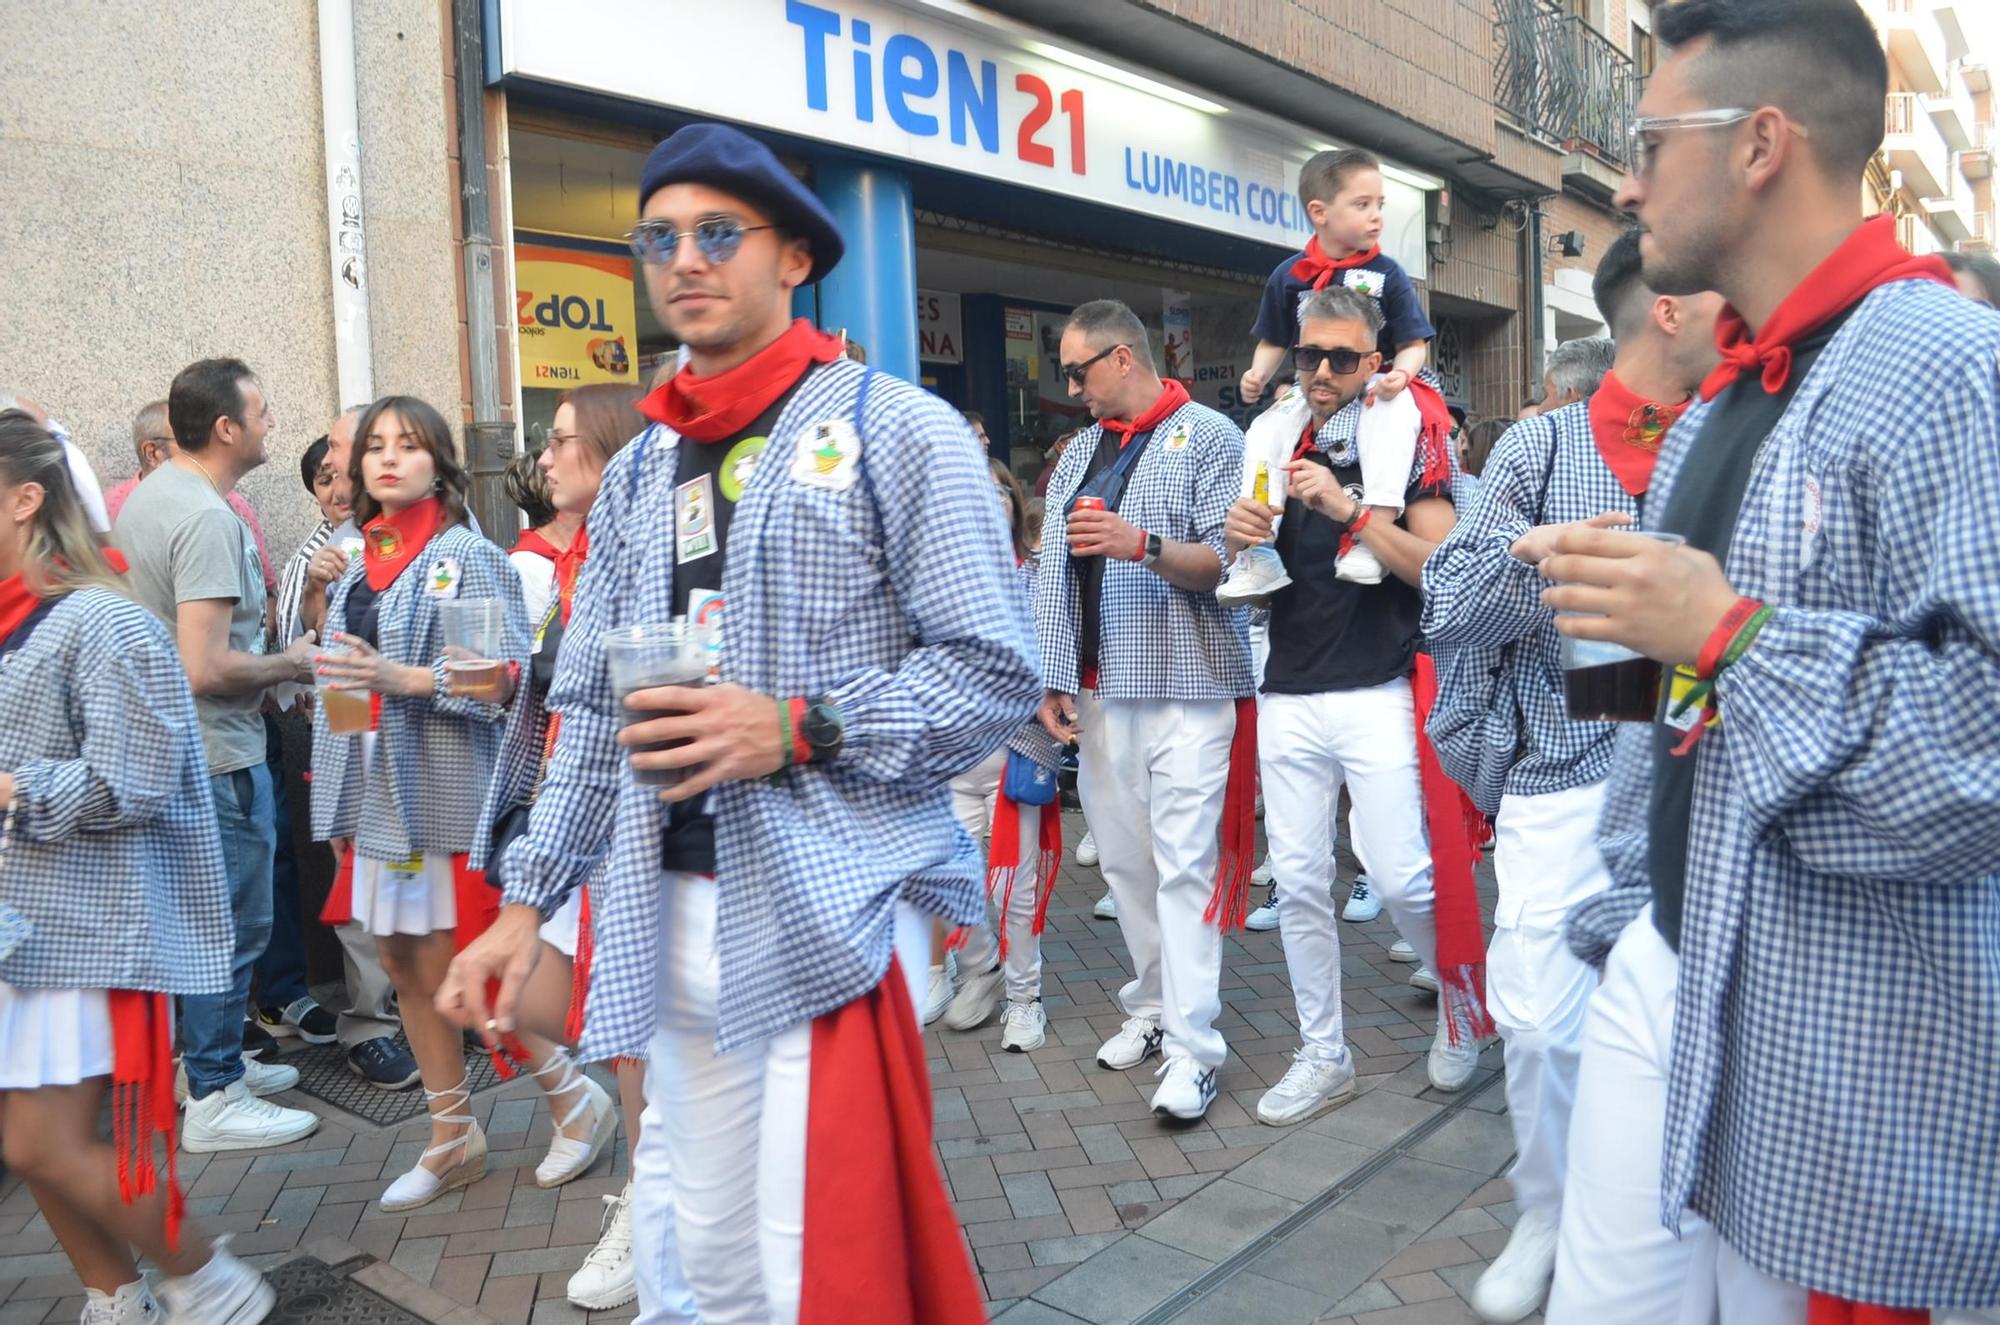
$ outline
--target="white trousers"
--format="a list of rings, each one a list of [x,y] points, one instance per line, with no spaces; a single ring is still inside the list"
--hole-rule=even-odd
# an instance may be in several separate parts
[[[711,876],[663,874],[663,954],[658,1025],[650,1047],[644,1139],[635,1160],[635,1189],[664,1186],[671,1194],[672,1234],[701,1325],[791,1325],[799,1316],[811,1027],[808,1022],[725,1055],[715,1049],[719,962],[716,941],[716,884]],[[929,951],[929,918],[899,906],[894,940],[916,1005]],[[657,1193],[634,1205],[635,1247],[639,1266],[658,1267],[661,1246]],[[657,1136],[668,1169],[665,1178],[645,1165]],[[641,1312],[664,1310],[641,1279]]]
[[[1220,1011],[1221,933],[1203,918],[1213,893],[1219,853],[1218,837],[1234,728],[1233,701],[1103,700],[1087,689],[1076,698],[1081,726],[1078,791],[1098,843],[1102,869],[1118,909],[1118,923],[1136,974],[1119,992],[1126,1016],[1159,1019],[1166,1053],[1184,1055],[1205,1068],[1220,1068],[1227,1053],[1223,1037],[1213,1024]]]
[[[1399,678],[1375,687],[1310,695],[1265,694],[1259,713],[1259,750],[1270,860],[1277,887],[1281,937],[1295,996],[1304,1046],[1318,1058],[1337,1057],[1343,1049],[1338,922],[1330,891],[1334,875],[1334,827],[1340,789],[1345,783],[1352,801],[1349,824],[1354,850],[1398,932],[1415,948],[1422,964],[1434,968],[1436,941],[1432,869],[1416,753],[1413,699],[1408,679]]]
[[[989,971],[997,962],[1004,966],[1006,995],[1010,1002],[1032,1003],[1041,997],[1041,957],[1039,937],[1032,932],[1037,902],[1036,876],[1041,806],[1020,806],[1017,861],[1021,862],[1010,898],[993,897],[993,909],[1006,903],[1007,955],[1001,963],[997,935],[991,918],[971,928],[959,961],[960,975]],[[983,763],[951,782],[954,813],[975,843],[990,851],[990,838],[998,792],[1006,762],[1005,746]]]
[[[1520,1206],[1555,1214],[1560,1211],[1569,1132],[1587,1005],[1597,981],[1594,971],[1571,953],[1561,929],[1572,908],[1610,885],[1595,836],[1606,784],[1598,784],[1534,796],[1503,796],[1495,821],[1494,863],[1498,886],[1494,931],[1488,948],[1487,1003],[1504,1044],[1505,1087],[1518,1154],[1510,1176]]]

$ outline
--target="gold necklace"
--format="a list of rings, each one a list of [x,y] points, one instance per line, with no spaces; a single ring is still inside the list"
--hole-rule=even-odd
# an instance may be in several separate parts
[[[204,476],[219,495],[222,491],[220,485],[216,483],[212,475],[200,461],[194,455],[182,450],[180,457],[196,467]]]

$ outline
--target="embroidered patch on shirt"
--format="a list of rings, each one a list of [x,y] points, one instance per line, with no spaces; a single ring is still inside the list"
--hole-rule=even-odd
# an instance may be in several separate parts
[[[710,475],[704,473],[677,486],[675,503],[676,519],[676,564],[683,564],[712,555],[718,548],[715,521],[715,499]]]
[[[1381,298],[1384,286],[1384,279],[1382,273],[1364,268],[1353,268],[1343,273],[1343,283],[1347,288],[1373,298]]]
[[[792,480],[806,486],[832,491],[844,491],[851,488],[857,477],[862,441],[851,423],[843,419],[831,419],[820,423],[795,443],[790,474]]]
[[[442,557],[431,568],[427,589],[430,595],[437,598],[457,598],[462,578],[462,570],[459,562],[454,558]]]

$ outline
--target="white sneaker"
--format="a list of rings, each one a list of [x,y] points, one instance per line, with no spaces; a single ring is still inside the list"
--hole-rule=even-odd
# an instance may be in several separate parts
[[[1347,922],[1365,923],[1378,917],[1382,909],[1381,899],[1374,891],[1366,874],[1358,874],[1351,888],[1348,900],[1342,912],[1342,919]]]
[[[1407,983],[1414,988],[1427,991],[1435,995],[1441,992],[1438,977],[1430,968],[1420,965],[1410,976]]]
[[[1009,1002],[1004,1016],[1001,1043],[1003,1050],[1011,1052],[1028,1052],[1043,1047],[1046,1041],[1047,1018],[1042,1003],[1038,999],[1030,1003]]]
[[[1124,1022],[1120,1031],[1103,1044],[1098,1052],[1097,1061],[1101,1067],[1114,1070],[1127,1070],[1137,1066],[1160,1050],[1163,1039],[1163,1033],[1156,1019],[1143,1017],[1131,1017]]]
[[[1523,1210],[1504,1250],[1481,1275],[1471,1295],[1471,1304],[1481,1319],[1494,1325],[1507,1325],[1522,1319],[1541,1305],[1551,1283],[1557,1251],[1558,1217],[1551,1211]]]
[[[1251,873],[1251,883],[1260,886],[1268,886],[1273,883],[1275,877],[1274,868],[1268,852],[1262,863]]]
[[[1316,1058],[1303,1049],[1294,1053],[1294,1061],[1281,1081],[1262,1096],[1257,1109],[1258,1121],[1269,1125],[1282,1126],[1300,1121],[1328,1105],[1354,1094],[1356,1074],[1351,1055],[1344,1048],[1337,1059]]]
[[[1092,831],[1087,829],[1083,837],[1077,844],[1074,854],[1077,865],[1085,867],[1097,867],[1100,862],[1100,854]]]
[[[300,1080],[299,1070],[292,1066],[280,1064],[266,1064],[246,1053],[241,1059],[244,1069],[243,1082],[252,1095],[264,1097],[295,1088]],[[176,1061],[175,1096],[177,1102],[184,1104],[189,1100],[190,1090],[184,1063]]]
[[[1407,964],[1419,964],[1419,958],[1413,946],[1404,940],[1399,939],[1389,947],[1387,955],[1391,961]]]
[[[944,1023],[948,1028],[962,1031],[974,1029],[989,1020],[996,1010],[1004,981],[1003,969],[997,963],[988,971],[974,975],[961,981],[944,1014]]]
[[[936,1021],[950,1004],[954,995],[954,986],[948,967],[943,964],[929,967],[927,991],[921,1018],[922,1025],[927,1026]]]
[[[258,1272],[226,1250],[227,1237],[217,1237],[209,1261],[192,1275],[162,1280],[158,1295],[166,1325],[253,1325],[264,1320],[276,1305],[276,1293]]]
[[[1259,932],[1267,932],[1280,928],[1280,919],[1275,894],[1264,904],[1249,912],[1245,922],[1245,928],[1250,931]]]
[[[1262,605],[1273,595],[1292,583],[1282,561],[1274,547],[1264,544],[1247,548],[1238,554],[1221,584],[1214,591],[1217,601],[1225,607],[1244,607]]]
[[[1117,919],[1117,909],[1114,895],[1108,891],[1094,904],[1092,912],[1093,916],[1098,919],[1113,920]]]
[[[246,1077],[201,1099],[188,1100],[180,1136],[180,1148],[193,1154],[243,1149],[256,1149],[286,1144],[306,1137],[316,1131],[320,1120],[310,1112],[277,1106],[249,1092]]]
[[[95,1289],[86,1289],[86,1300],[80,1319],[81,1325],[160,1325],[162,1312],[152,1296],[147,1283],[143,1278],[122,1286],[109,1296]]]
[[[1427,1071],[1430,1084],[1440,1091],[1455,1092],[1467,1085],[1477,1066],[1480,1046],[1469,1033],[1462,1036],[1460,1045],[1454,1047],[1449,1043],[1446,1011],[1441,1005],[1433,1044],[1428,1054]]]
[[[1373,552],[1357,540],[1346,554],[1339,556],[1336,561],[1336,579],[1344,582],[1368,585],[1382,584],[1386,576],[1386,570]]]
[[[594,1165],[617,1134],[619,1105],[603,1087],[581,1072],[567,1053],[558,1047],[548,1062],[531,1074],[545,1083],[552,1073],[557,1079],[547,1090],[553,1116],[557,1099],[568,1100],[564,1114],[558,1119],[548,1152],[533,1173],[537,1186],[546,1189],[559,1187],[584,1174]],[[564,1129],[587,1112],[591,1119],[591,1132],[581,1140],[565,1134]]]
[[[1190,1121],[1202,1118],[1214,1100],[1217,1090],[1215,1069],[1201,1067],[1192,1059],[1180,1053],[1167,1057],[1155,1075],[1164,1079],[1152,1098],[1151,1106],[1155,1114]]]
[[[585,1310],[609,1310],[631,1303],[637,1296],[631,1209],[631,1186],[629,1182],[620,1193],[602,1197],[607,1209],[600,1238],[583,1263],[567,1282],[566,1297],[572,1305]]]

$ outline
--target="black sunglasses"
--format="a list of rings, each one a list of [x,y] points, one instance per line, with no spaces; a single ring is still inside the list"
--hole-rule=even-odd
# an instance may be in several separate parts
[[[1329,348],[1307,345],[1295,345],[1292,352],[1295,368],[1301,375],[1315,375],[1323,362],[1329,364],[1334,375],[1346,375],[1357,371],[1364,356],[1362,352],[1346,348]]]
[[[770,225],[747,226],[733,216],[714,216],[700,219],[691,230],[680,231],[668,220],[648,220],[639,222],[626,237],[633,252],[640,260],[651,265],[667,265],[673,261],[681,239],[691,237],[703,259],[712,266],[728,262],[740,249],[744,236],[750,232],[776,228]]]
[[[1123,344],[1116,344],[1078,364],[1062,365],[1060,369],[1061,373],[1072,385],[1081,386],[1091,367],[1119,349],[1131,347]]]

